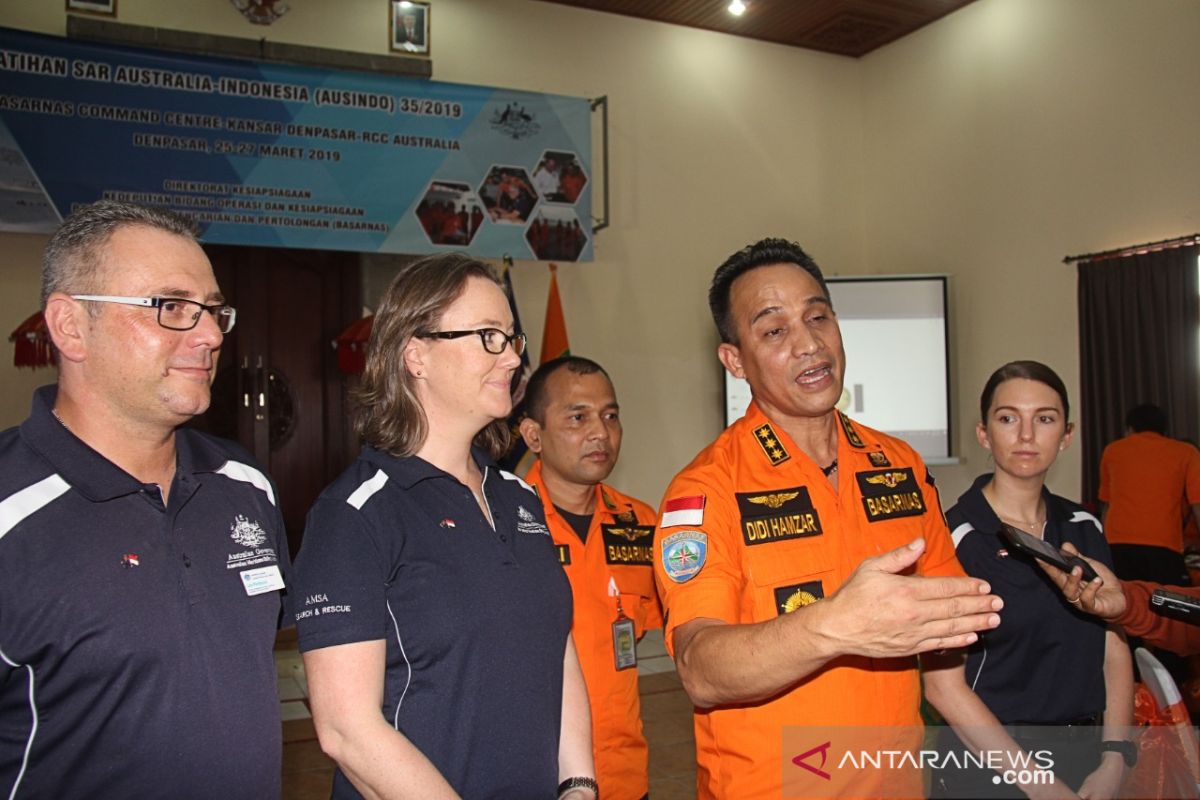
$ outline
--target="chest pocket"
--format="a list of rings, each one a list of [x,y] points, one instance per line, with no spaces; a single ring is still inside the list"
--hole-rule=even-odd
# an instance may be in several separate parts
[[[770,619],[831,594],[836,589],[833,557],[824,536],[816,538],[782,542],[759,548],[748,548],[742,552],[748,567],[752,585],[747,588],[752,592],[755,622]],[[804,602],[797,604],[797,598],[804,598]]]
[[[601,525],[606,564],[609,572],[618,587],[625,613],[634,620],[637,634],[639,638],[646,629],[647,618],[646,603],[648,599],[656,597],[653,568],[653,541],[655,526],[621,522],[620,518],[612,525]]]
[[[806,487],[798,486],[760,492],[738,493],[736,497],[740,514],[739,525],[742,537],[742,555],[753,587],[755,620],[774,618],[781,613],[779,596],[790,611],[796,604],[792,596],[819,599],[831,590],[834,560],[827,541],[822,521]]]

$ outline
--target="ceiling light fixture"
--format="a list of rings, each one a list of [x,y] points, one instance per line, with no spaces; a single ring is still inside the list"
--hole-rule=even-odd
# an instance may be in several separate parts
[[[743,0],[732,0],[727,8],[729,13],[735,16],[741,16],[746,11],[747,7]]]

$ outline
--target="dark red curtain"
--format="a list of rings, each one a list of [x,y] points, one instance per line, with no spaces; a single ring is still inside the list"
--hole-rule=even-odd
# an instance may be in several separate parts
[[[1083,449],[1082,501],[1093,508],[1097,500],[1100,458],[1106,444],[1124,435],[1124,417],[1138,403],[1156,403],[1166,410],[1169,420],[1168,435],[1200,444],[1200,281],[1198,277],[1198,244],[1155,252],[1078,263],[1078,294],[1081,364],[1080,432]]]

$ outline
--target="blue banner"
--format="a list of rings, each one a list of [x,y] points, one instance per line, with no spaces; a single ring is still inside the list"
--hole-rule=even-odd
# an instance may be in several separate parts
[[[479,256],[571,261],[592,259],[590,105],[586,99],[369,74],[184,55],[72,41],[0,28],[0,231],[49,231],[76,205],[107,197],[163,206],[190,215],[200,223],[204,241],[212,243],[377,252],[425,253],[461,249]]]

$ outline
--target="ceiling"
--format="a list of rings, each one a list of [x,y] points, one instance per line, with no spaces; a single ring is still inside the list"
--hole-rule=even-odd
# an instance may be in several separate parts
[[[748,10],[739,18],[726,11],[730,0],[541,0],[548,2],[714,31],[792,46],[857,57],[898,39],[974,0],[744,0]]]

